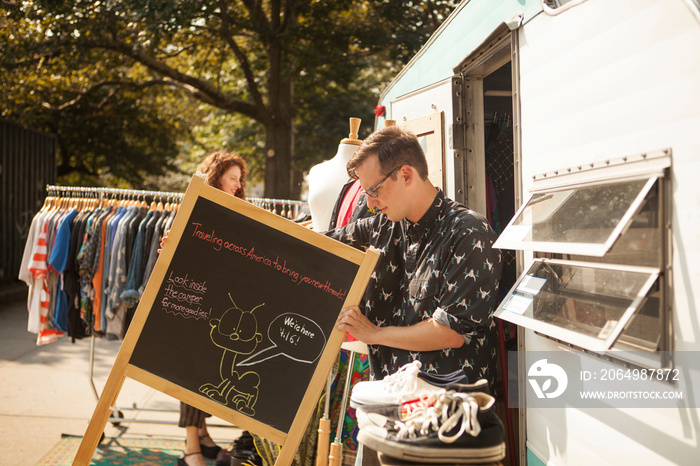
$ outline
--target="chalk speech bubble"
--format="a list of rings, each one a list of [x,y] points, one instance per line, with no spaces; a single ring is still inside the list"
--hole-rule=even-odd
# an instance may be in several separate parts
[[[274,319],[268,327],[268,337],[273,345],[254,354],[243,361],[236,363],[236,366],[248,366],[257,364],[280,355],[284,356],[295,361],[311,364],[319,358],[326,343],[326,337],[318,324],[306,317],[295,313],[285,313]]]

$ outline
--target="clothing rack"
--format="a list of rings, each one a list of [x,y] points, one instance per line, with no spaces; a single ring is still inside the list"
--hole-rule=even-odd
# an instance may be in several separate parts
[[[69,186],[47,185],[46,190],[51,197],[55,193],[61,194],[62,193],[70,194],[70,197],[78,198],[78,195],[96,194],[101,201],[104,196],[113,197],[115,198],[119,196],[125,197],[133,199],[150,197],[156,199],[171,198],[181,200],[184,194],[177,192],[167,192],[147,190],[138,190],[117,188],[99,187],[85,187]]]
[[[511,128],[513,123],[513,118],[511,113],[495,111],[493,114],[485,114],[484,119],[484,124],[494,124],[499,126],[499,128]]]
[[[245,200],[255,205],[266,210],[292,220],[298,220],[305,215],[309,213],[308,203],[304,201],[266,198],[250,197]]]
[[[60,198],[76,199],[81,198],[90,198],[97,199],[101,205],[105,199],[139,200],[150,199],[158,207],[158,203],[164,200],[168,203],[173,202],[179,203],[184,197],[184,193],[146,190],[139,190],[119,188],[46,185],[46,189],[50,196],[56,196]],[[110,407],[111,413],[109,420],[114,426],[118,426],[123,422],[161,424],[178,424],[172,421],[147,420],[141,419],[125,419],[122,411],[145,411],[170,412],[177,413],[180,409],[144,408],[139,408],[134,402],[131,407]],[[96,337],[94,331],[90,336],[89,371],[89,378],[90,386],[96,401],[99,401],[99,395],[94,382],[94,358]]]

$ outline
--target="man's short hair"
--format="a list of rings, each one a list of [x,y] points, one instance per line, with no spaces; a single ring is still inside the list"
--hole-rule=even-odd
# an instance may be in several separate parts
[[[386,174],[398,166],[408,165],[414,168],[423,180],[428,180],[428,169],[426,157],[416,135],[409,131],[396,126],[391,126],[378,129],[365,139],[346,165],[348,173],[352,179],[358,179],[356,169],[370,156],[377,155],[380,165],[382,174]]]

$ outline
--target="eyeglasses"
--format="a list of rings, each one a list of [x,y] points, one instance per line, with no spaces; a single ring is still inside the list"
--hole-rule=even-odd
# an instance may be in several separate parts
[[[377,191],[381,186],[395,171],[401,167],[401,165],[400,165],[393,168],[381,181],[371,188],[367,190],[362,190],[362,194],[363,193],[369,197],[375,198],[379,196],[378,195]]]

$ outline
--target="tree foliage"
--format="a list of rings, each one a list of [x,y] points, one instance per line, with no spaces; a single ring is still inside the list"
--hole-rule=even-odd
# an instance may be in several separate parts
[[[349,116],[362,117],[364,134],[372,128],[374,102],[380,89],[421,46],[457,2],[449,1],[422,2],[377,0],[138,0],[28,0],[2,4],[0,22],[0,83],[3,87],[2,116],[59,134],[61,175],[102,183],[120,183],[140,187],[148,184],[153,176],[175,170],[178,155],[186,160],[183,169],[189,171],[200,157],[220,144],[243,153],[251,163],[254,173],[264,174],[266,197],[293,197],[299,193],[299,173],[334,154],[339,140],[347,135]]]

